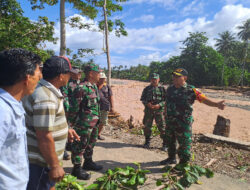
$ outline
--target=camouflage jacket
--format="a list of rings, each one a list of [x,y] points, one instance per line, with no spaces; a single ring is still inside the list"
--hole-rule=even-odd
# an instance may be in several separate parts
[[[166,95],[166,101],[167,115],[167,119],[179,119],[186,123],[192,123],[193,119],[192,114],[193,108],[192,106],[195,100],[199,100],[201,102],[205,99],[205,95],[199,92],[194,86],[187,84],[186,83],[183,87],[177,88],[173,85],[172,85],[167,88]]]
[[[165,99],[166,95],[165,88],[163,86],[159,86],[155,87],[151,85],[150,85],[145,88],[144,89],[141,96],[141,100],[145,107],[146,108],[147,108],[146,105],[147,104],[150,102],[154,105],[158,104],[162,107],[157,111],[164,111],[165,103]]]
[[[85,80],[79,84],[75,89],[73,92],[73,95],[70,101],[70,120],[74,127],[78,127],[79,128],[84,127],[88,127],[92,128],[93,127],[97,124],[99,120],[100,106],[100,97],[99,95],[97,86],[94,84],[92,84],[86,80]]]
[[[78,86],[79,82],[79,81],[74,80],[70,79],[67,85],[63,87],[60,88],[62,95],[63,93],[64,99],[64,108],[66,116],[69,114],[70,108],[70,101],[73,94],[74,89]]]

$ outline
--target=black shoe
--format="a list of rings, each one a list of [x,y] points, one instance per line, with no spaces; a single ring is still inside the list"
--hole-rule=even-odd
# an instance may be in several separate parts
[[[164,160],[162,160],[159,164],[159,165],[163,165],[176,164],[177,163],[175,158],[168,158]]]
[[[100,140],[105,140],[105,138],[104,137],[99,135],[98,138]]]
[[[70,156],[67,151],[64,151],[63,160],[70,160]]]
[[[144,143],[143,148],[149,149],[150,147],[150,139],[148,138],[145,139],[145,145]]]
[[[143,148],[148,149],[150,148],[150,144],[149,143],[145,143],[143,146]]]
[[[103,166],[99,165],[98,166],[95,162],[94,163],[92,159],[86,159],[84,163],[82,168],[85,170],[87,170],[98,171],[103,169]]]
[[[87,173],[83,170],[82,171],[81,165],[74,165],[73,169],[71,173],[71,175],[75,176],[76,177],[78,178],[76,179],[85,180],[89,180],[91,176],[91,175]]]

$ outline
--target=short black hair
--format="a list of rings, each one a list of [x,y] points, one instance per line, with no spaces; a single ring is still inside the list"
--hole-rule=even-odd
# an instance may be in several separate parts
[[[31,52],[24,49],[18,48],[13,48],[15,49],[4,50],[0,52],[0,86],[11,86],[15,84],[21,80],[25,79],[25,78],[28,74],[30,75],[34,75],[34,72],[36,68],[41,62],[41,58],[37,55]]]
[[[59,56],[53,56],[48,59],[47,59],[43,65],[43,69],[42,71],[43,77],[45,80],[49,80],[54,78],[60,75],[60,74],[64,74],[70,72],[71,68],[71,64],[67,57]]]

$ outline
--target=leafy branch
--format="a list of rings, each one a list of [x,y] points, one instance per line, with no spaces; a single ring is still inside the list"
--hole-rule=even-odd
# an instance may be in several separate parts
[[[95,182],[86,188],[88,190],[116,190],[120,189],[125,190],[136,190],[139,185],[143,185],[145,183],[146,179],[146,173],[148,173],[151,171],[141,169],[140,164],[136,163],[134,163],[139,168],[135,169],[132,167],[128,166],[125,168],[115,168],[114,170],[108,169],[108,171],[101,177],[97,178]]]
[[[157,180],[156,185],[159,187],[154,190],[162,190],[160,189],[168,190],[172,189],[183,190],[188,187],[195,183],[198,184],[203,184],[199,181],[199,177],[204,176],[210,178],[214,176],[214,174],[210,169],[201,167],[201,166],[190,164],[178,164],[174,167],[170,166],[163,167],[164,173],[162,174],[162,178],[158,179]]]

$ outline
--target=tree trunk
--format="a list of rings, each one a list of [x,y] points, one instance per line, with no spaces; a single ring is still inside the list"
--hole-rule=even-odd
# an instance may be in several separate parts
[[[66,37],[65,22],[65,0],[60,0],[60,56],[65,56],[66,52]]]
[[[110,58],[109,49],[108,34],[108,23],[106,9],[106,0],[104,0],[103,10],[104,14],[105,28],[104,26],[105,34],[105,39],[106,53],[107,59],[108,71],[108,75],[107,80],[109,87],[111,84],[111,67]]]

